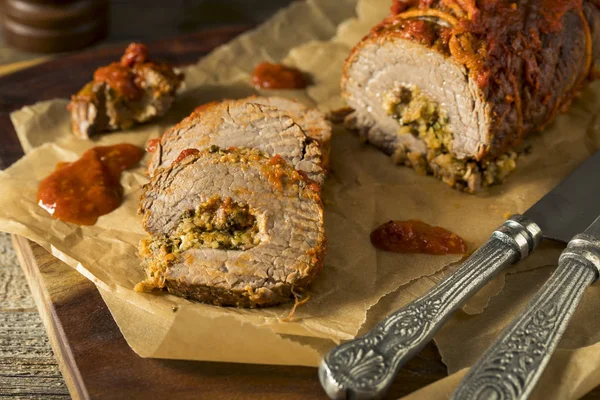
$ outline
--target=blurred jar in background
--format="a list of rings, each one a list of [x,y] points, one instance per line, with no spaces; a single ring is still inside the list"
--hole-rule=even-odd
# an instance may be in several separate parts
[[[4,41],[9,45],[26,51],[50,53],[80,49],[106,36],[108,28],[109,0],[0,0],[2,7],[0,11],[2,15],[2,25]]]

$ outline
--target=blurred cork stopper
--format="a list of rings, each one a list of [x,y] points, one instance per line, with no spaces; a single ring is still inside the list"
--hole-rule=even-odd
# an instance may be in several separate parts
[[[4,38],[8,45],[27,51],[50,53],[67,51],[79,49],[105,37],[108,29],[108,19],[109,7],[108,0],[0,0],[2,7],[0,11],[2,15],[2,26]]]

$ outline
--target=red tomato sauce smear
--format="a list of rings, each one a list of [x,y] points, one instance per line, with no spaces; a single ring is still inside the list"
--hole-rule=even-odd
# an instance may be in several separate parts
[[[280,64],[272,64],[274,63],[263,62],[255,67],[252,76],[252,83],[256,88],[273,89],[301,89],[308,86],[308,80],[304,73],[298,69]]]
[[[76,161],[71,163],[60,162],[54,172],[44,179],[38,187],[37,199],[38,205],[48,211],[53,218],[80,225],[93,225],[101,215],[105,215],[118,207],[122,202],[123,189],[120,183],[121,172],[134,166],[140,161],[144,154],[144,150],[136,146],[128,144],[119,144],[111,146],[100,146],[89,149]]]
[[[390,221],[380,226],[373,231],[370,236],[371,242],[376,248],[387,251],[401,253],[416,253],[436,255],[455,254],[465,254],[467,251],[467,246],[464,240],[456,234],[437,226],[432,226],[418,220],[410,220],[406,221]]]

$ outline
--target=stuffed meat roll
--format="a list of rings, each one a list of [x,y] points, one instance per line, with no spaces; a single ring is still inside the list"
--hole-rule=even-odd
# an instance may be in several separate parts
[[[135,288],[144,291],[163,288],[176,295],[211,304],[244,307],[270,306],[289,301],[304,290],[323,267],[326,243],[323,219],[323,208],[319,193],[319,186],[297,171],[278,155],[273,157],[255,149],[222,150],[214,146],[209,149],[188,151],[168,168],[160,169],[145,188],[139,210],[143,217],[143,228],[151,235],[140,243],[140,253],[148,279]]]
[[[599,11],[595,3],[581,0],[409,0],[394,2],[392,15],[373,28],[369,34],[356,45],[345,64],[341,83],[343,95],[353,111],[346,119],[347,125],[357,130],[364,139],[391,155],[397,163],[410,166],[423,173],[433,174],[455,188],[475,192],[486,186],[502,182],[516,166],[517,148],[527,134],[545,128],[595,73],[595,62],[600,44]]]

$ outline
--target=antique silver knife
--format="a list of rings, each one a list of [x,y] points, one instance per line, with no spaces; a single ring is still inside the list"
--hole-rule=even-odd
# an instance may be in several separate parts
[[[319,376],[322,386],[331,399],[373,399],[382,397],[393,381],[402,365],[421,350],[455,311],[469,298],[503,269],[527,257],[544,238],[566,242],[575,235],[584,231],[600,213],[600,179],[594,178],[600,170],[600,152],[596,152],[560,184],[522,215],[514,215],[493,232],[489,240],[466,260],[457,271],[434,287],[426,294],[388,316],[365,335],[338,346],[329,352],[322,360],[319,369]],[[595,241],[586,239],[587,247],[597,245]]]

